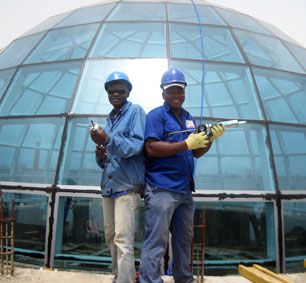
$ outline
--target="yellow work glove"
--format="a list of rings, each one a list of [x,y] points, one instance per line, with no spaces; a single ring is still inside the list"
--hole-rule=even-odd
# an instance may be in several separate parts
[[[204,148],[208,146],[209,140],[207,136],[204,132],[201,132],[196,134],[192,133],[191,133],[185,141],[189,150],[197,149],[200,148]]]
[[[222,125],[217,125],[219,124],[215,125],[211,128],[211,132],[212,136],[209,136],[209,141],[212,142],[214,141],[224,134],[225,129],[224,128]]]

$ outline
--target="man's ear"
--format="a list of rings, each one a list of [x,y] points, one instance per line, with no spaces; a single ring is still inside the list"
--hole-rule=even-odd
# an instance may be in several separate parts
[[[164,90],[162,93],[163,100],[164,98],[165,100],[165,95],[166,95]]]

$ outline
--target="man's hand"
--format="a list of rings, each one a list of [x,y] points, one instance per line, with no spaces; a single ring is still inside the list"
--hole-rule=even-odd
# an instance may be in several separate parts
[[[224,128],[222,125],[214,125],[211,129],[212,136],[209,137],[209,141],[212,142],[214,141],[224,134],[225,129]]]
[[[91,131],[90,134],[91,138],[95,144],[96,143],[97,145],[101,145],[105,144],[106,140],[107,140],[107,136],[103,129],[101,127],[97,127],[99,128],[95,131]]]
[[[206,148],[209,143],[209,139],[205,133],[203,132],[201,132],[196,134],[192,133],[191,133],[185,141],[189,150],[192,150],[200,148]]]
[[[96,154],[96,158],[99,159],[104,159],[106,156],[106,151],[105,147],[98,145],[97,144],[95,152]]]

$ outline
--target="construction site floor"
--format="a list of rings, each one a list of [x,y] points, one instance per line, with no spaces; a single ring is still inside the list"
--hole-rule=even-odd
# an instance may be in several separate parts
[[[112,276],[108,275],[91,272],[82,272],[64,271],[50,270],[40,269],[26,268],[16,267],[15,270],[14,276],[4,275],[0,275],[0,282],[13,283],[57,283],[112,283]],[[204,283],[247,283],[252,282],[239,275],[231,275],[227,276],[204,276]],[[306,272],[302,273],[286,274],[293,282],[298,283],[306,283]],[[163,278],[165,283],[174,283],[174,280],[170,277],[167,276]]]

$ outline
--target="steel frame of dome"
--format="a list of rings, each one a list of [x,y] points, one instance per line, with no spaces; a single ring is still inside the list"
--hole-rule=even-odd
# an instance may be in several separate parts
[[[135,87],[131,100],[142,105],[147,111],[161,103],[161,98],[153,99],[158,91],[160,75],[169,66],[179,67],[186,72],[188,87],[185,105],[198,120],[202,119],[200,112],[204,109],[205,120],[214,121],[233,119],[242,119],[248,122],[247,126],[229,131],[224,139],[219,141],[207,156],[197,161],[196,182],[198,191],[194,195],[198,209],[204,208],[213,210],[217,208],[230,214],[237,212],[250,219],[249,237],[255,242],[261,229],[265,228],[263,253],[267,253],[267,258],[227,260],[220,261],[225,266],[241,262],[261,262],[272,265],[279,271],[284,272],[286,261],[286,247],[290,245],[290,237],[299,237],[293,228],[287,233],[285,226],[297,215],[305,215],[306,189],[305,161],[306,157],[306,116],[302,106],[306,99],[306,50],[272,26],[240,13],[201,1],[107,1],[97,5],[78,9],[51,18],[12,43],[0,53],[0,185],[5,199],[19,198],[21,204],[27,202],[27,194],[32,200],[36,197],[46,215],[40,221],[46,224],[44,248],[32,251],[17,248],[17,254],[30,254],[44,259],[44,266],[55,267],[58,259],[86,260],[96,262],[110,260],[62,253],[57,254],[64,232],[64,223],[69,216],[66,209],[75,198],[91,198],[99,201],[99,173],[90,160],[94,146],[88,142],[87,126],[92,118],[103,124],[110,107],[103,93],[102,86],[107,73],[113,69],[120,68],[128,73]],[[296,257],[288,255],[289,261],[299,260],[306,255],[290,250]],[[191,94],[204,92],[204,106],[200,97]],[[208,265],[218,266],[219,260],[212,260]],[[224,227],[217,213],[207,212],[215,216]],[[148,101],[142,93],[147,93],[152,100]],[[259,224],[259,217],[264,217],[263,224]],[[306,226],[305,221],[300,224],[302,228]],[[237,239],[240,231],[235,231]]]

